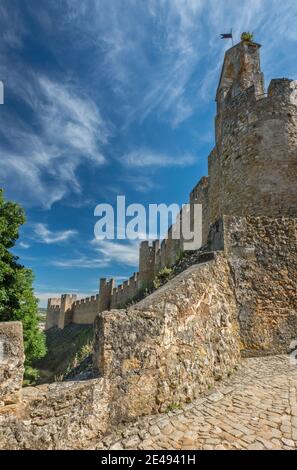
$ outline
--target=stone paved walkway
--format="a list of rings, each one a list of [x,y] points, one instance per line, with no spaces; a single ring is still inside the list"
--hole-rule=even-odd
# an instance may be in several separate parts
[[[292,450],[297,448],[297,366],[291,365],[288,356],[271,356],[269,357],[243,359],[240,367],[230,379],[220,383],[216,389],[211,391],[205,396],[179,410],[142,419],[128,427],[118,430],[117,435],[107,437],[98,448],[111,449],[188,449],[283,449]]]

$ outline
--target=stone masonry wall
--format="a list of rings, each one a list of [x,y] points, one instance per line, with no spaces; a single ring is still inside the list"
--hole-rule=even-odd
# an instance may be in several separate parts
[[[176,277],[164,286],[128,310],[112,310],[101,313],[97,318],[95,324],[95,365],[103,377],[108,377],[111,382],[112,410],[112,422],[121,419],[133,419],[138,416],[166,409],[168,405],[189,401],[196,397],[219,379],[230,373],[239,361],[239,340],[236,318],[236,309],[228,263],[222,254],[218,253],[212,261],[193,266]]]
[[[59,298],[50,298],[48,299],[47,312],[45,329],[48,329],[58,325],[60,312],[61,304],[61,299]]]
[[[1,324],[0,339],[4,336],[10,341],[7,351],[5,367],[9,366],[9,374],[3,372],[0,391],[5,398],[0,401],[0,448],[25,449],[64,449],[93,447],[117,423],[164,410],[172,405],[193,400],[219,380],[224,378],[232,372],[240,360],[240,350],[253,355],[284,352],[290,350],[290,342],[297,337],[297,308],[296,287],[297,259],[297,221],[293,218],[242,217],[226,216],[211,229],[210,242],[214,241],[217,249],[224,247],[224,251],[216,251],[208,261],[191,266],[145,299],[127,310],[110,310],[99,314],[95,321],[95,339],[94,362],[101,378],[79,382],[67,382],[24,389],[21,396],[22,353],[20,328],[14,328],[14,324]],[[8,388],[7,377],[12,378]]]
[[[250,217],[242,218],[225,216],[223,220],[224,244],[226,255],[229,262],[234,283],[242,346],[249,355],[261,354],[286,353],[290,351],[290,342],[297,339],[297,218],[286,218]]]
[[[14,410],[0,404],[0,449],[75,449],[93,447],[118,422],[134,419],[141,415],[163,410],[174,403],[180,403],[192,400],[218,380],[227,376],[237,366],[239,359],[239,345],[238,328],[235,316],[235,303],[228,264],[223,254],[218,252],[211,261],[191,267],[133,308],[126,310],[113,310],[102,313],[96,318],[94,363],[100,374],[100,378],[78,382],[56,383],[23,389],[23,399]],[[14,370],[18,392],[20,387],[19,368]],[[17,340],[22,343],[21,337]]]
[[[276,217],[297,215],[297,187],[296,183],[297,173],[296,151],[297,145],[297,81],[283,79],[271,81],[268,91],[268,96],[260,99],[256,96],[254,86],[226,102],[217,119],[217,127],[220,127],[215,162],[210,161],[209,172],[210,185],[209,189],[210,223],[213,223],[223,215],[234,215],[243,216],[247,215]]]
[[[99,312],[99,294],[93,296],[78,300],[75,301],[72,308],[73,313],[72,314],[72,323],[79,324],[92,324],[96,316]]]
[[[23,368],[24,357],[22,324],[19,322],[0,322],[0,411],[1,409],[9,410],[20,402],[21,398],[21,390],[23,378],[24,366]]]
[[[128,301],[136,297],[139,291],[139,272],[133,274],[130,278],[119,286],[114,288],[111,294],[111,299],[110,308],[115,308],[118,306],[123,305]]]
[[[21,322],[0,322],[0,449],[76,449],[85,448],[99,441],[109,427],[109,408],[110,404],[109,383],[102,378],[78,382],[68,382],[22,388],[24,366],[23,368],[24,359],[22,326]]]
[[[198,183],[193,189],[190,194],[190,205],[192,206],[195,204],[202,204],[202,243],[203,245],[207,243],[208,234],[209,230],[209,210],[208,191],[208,187],[209,181],[208,177],[202,177]],[[191,231],[194,227],[193,211],[191,213]]]
[[[89,381],[57,383],[23,389],[23,401],[19,406],[16,413],[8,413],[0,406],[0,449],[8,449],[12,450],[21,449],[45,450],[60,449],[85,449],[97,443],[102,437],[108,428],[109,424],[109,408],[110,404],[108,383],[103,379],[94,379]]]
[[[206,243],[210,226],[226,215],[237,216],[297,217],[297,158],[297,81],[286,79],[277,79],[270,81],[267,96],[264,92],[264,79],[260,65],[259,44],[249,41],[242,41],[226,52],[216,96],[217,112],[215,123],[216,144],[208,158],[208,177],[202,177],[190,194],[190,204],[198,203],[202,205],[202,244]],[[157,240],[150,245],[147,241],[141,242],[139,253],[139,273],[136,280],[125,281],[121,286],[115,287],[115,280],[103,281],[100,287],[99,312],[119,306],[136,297],[138,291],[151,287],[155,276],[163,268],[172,266],[180,256],[184,247],[183,240],[172,239],[172,226],[168,232],[168,237],[161,242]],[[61,328],[77,318],[70,307],[64,312],[62,296],[60,307],[53,304],[48,309],[47,328],[57,324]],[[90,321],[94,318],[89,314]]]

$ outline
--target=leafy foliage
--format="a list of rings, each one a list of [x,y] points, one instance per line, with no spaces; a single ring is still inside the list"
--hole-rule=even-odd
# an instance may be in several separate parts
[[[249,32],[243,32],[241,36],[241,40],[243,41],[247,41],[252,42],[254,37],[253,33]]]
[[[3,194],[3,190],[0,190],[0,321],[21,321],[23,325],[25,356],[26,354],[25,365],[29,373],[29,367],[33,359],[43,357],[46,351],[44,334],[40,332],[39,327],[38,302],[34,295],[32,284],[34,278],[31,270],[26,268],[18,263],[18,258],[8,250],[13,247],[19,235],[19,227],[25,223],[25,216],[24,211],[18,204],[9,201],[5,201]]]
[[[173,404],[170,404],[166,407],[165,412],[167,414],[171,412],[178,411],[176,410],[181,410],[182,408],[182,406],[181,405],[176,403],[171,403]]]
[[[155,278],[153,282],[154,288],[157,289],[167,282],[168,278],[171,274],[173,269],[165,267],[159,271]]]

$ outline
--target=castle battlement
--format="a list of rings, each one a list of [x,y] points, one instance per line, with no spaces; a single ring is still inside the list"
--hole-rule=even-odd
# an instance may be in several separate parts
[[[213,234],[213,226],[225,216],[248,217],[246,216],[276,218],[297,216],[297,165],[296,161],[297,147],[297,81],[286,78],[272,79],[266,93],[260,63],[260,44],[244,40],[226,51],[216,94],[217,112],[215,119],[215,145],[208,157],[208,175],[201,178],[189,194],[191,228],[193,229],[193,204],[202,204],[202,242],[205,246]],[[167,237],[162,240],[142,241],[139,248],[139,272],[117,287],[114,279],[101,278],[100,283],[99,294],[94,298],[77,301],[72,296],[64,295],[59,299],[49,299],[47,327],[57,323],[61,328],[70,321],[79,321],[88,318],[93,320],[98,312],[117,307],[136,297],[138,293],[150,287],[161,268],[173,266],[183,250],[183,240],[173,240],[173,225],[168,230]],[[181,225],[181,216],[177,221]]]

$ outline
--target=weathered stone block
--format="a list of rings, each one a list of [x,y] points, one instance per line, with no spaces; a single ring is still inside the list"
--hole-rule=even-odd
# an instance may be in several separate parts
[[[23,392],[22,414],[16,415],[0,416],[0,449],[32,449],[36,450],[49,449],[85,449],[94,446],[105,434],[109,425],[109,409],[110,399],[108,382],[103,379],[94,379],[86,381],[57,383],[46,385],[25,388]]]
[[[230,266],[234,284],[241,338],[246,355],[264,354],[286,353],[290,351],[291,341],[297,339],[297,219],[288,217],[271,218],[250,216],[246,217],[224,216],[219,224],[215,224],[220,233],[215,235],[223,241],[223,247]]]
[[[95,322],[95,348],[94,361],[101,374],[110,381],[112,390],[112,418],[114,422],[124,419],[130,419],[157,411],[163,411],[173,403],[188,402],[197,397],[217,380],[227,376],[236,366],[239,360],[239,340],[236,313],[236,308],[229,266],[223,254],[217,253],[211,261],[192,266],[133,307],[126,310],[115,310],[103,312]]]
[[[13,405],[20,403],[24,368],[23,366],[24,362],[23,335],[22,326],[21,322],[0,322],[0,406]]]

